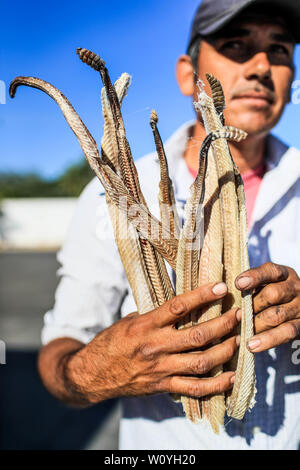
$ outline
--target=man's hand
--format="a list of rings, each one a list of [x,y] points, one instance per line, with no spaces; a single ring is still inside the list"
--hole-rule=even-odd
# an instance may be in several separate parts
[[[40,362],[40,371],[46,385],[55,394],[66,401],[81,404],[94,404],[106,399],[122,396],[139,396],[160,393],[172,393],[197,397],[223,392],[232,388],[234,380],[234,372],[227,372],[213,378],[201,378],[197,377],[202,375],[209,377],[209,372],[217,366],[228,362],[234,354],[239,344],[239,337],[233,336],[216,345],[211,345],[231,334],[240,320],[239,312],[236,308],[213,320],[184,329],[175,329],[178,322],[191,312],[224,297],[227,292],[226,284],[208,284],[188,293],[176,297],[160,307],[144,315],[131,314],[97,335],[93,341],[70,354],[66,354],[66,348],[62,347],[63,354],[47,353],[47,347],[58,348],[60,343],[69,339],[55,340],[59,343],[46,346],[42,352]],[[64,384],[64,391],[60,386],[60,393],[55,392],[56,384],[47,382],[47,365],[57,363],[55,375],[64,378],[55,382]],[[202,351],[198,349],[207,348]]]
[[[243,291],[247,291],[252,290],[254,295],[253,300],[253,304],[255,316],[255,330],[256,334],[248,343],[248,348],[253,352],[259,352],[264,351],[288,342],[300,335],[300,280],[295,271],[291,268],[275,264],[269,262],[257,268],[248,270],[236,278],[236,287]]]

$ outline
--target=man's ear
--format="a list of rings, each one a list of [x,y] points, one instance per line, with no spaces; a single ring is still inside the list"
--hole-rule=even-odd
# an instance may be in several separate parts
[[[176,72],[176,76],[179,87],[184,96],[193,96],[194,90],[195,81],[194,76],[194,68],[192,64],[191,59],[189,55],[183,55],[179,57],[177,63]]]

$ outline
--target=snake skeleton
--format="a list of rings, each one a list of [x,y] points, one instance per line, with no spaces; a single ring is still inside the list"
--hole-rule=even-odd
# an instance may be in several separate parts
[[[25,85],[42,90],[55,100],[78,140],[85,156],[104,188],[117,246],[139,313],[144,314],[158,307],[178,294],[189,291],[207,282],[226,282],[229,294],[224,301],[218,301],[207,308],[189,315],[177,328],[184,328],[216,317],[233,307],[240,307],[242,311],[240,332],[241,338],[239,350],[229,367],[236,369],[236,380],[231,393],[210,396],[205,398],[172,397],[181,401],[187,417],[194,422],[207,418],[216,433],[224,423],[225,412],[233,418],[242,419],[255,402],[255,385],[254,356],[246,347],[247,341],[253,334],[252,298],[250,294],[243,295],[236,289],[234,281],[239,274],[249,268],[247,244],[247,221],[243,185],[239,172],[233,161],[228,145],[227,140],[241,141],[247,137],[243,131],[225,125],[224,113],[225,101],[221,84],[214,76],[207,74],[212,96],[206,95],[202,81],[198,81],[199,93],[195,108],[200,114],[207,134],[200,151],[198,175],[190,189],[190,196],[185,207],[185,222],[181,228],[176,208],[172,182],[169,177],[167,160],[157,125],[158,119],[156,112],[152,112],[150,121],[160,165],[159,202],[161,221],[151,214],[141,190],[138,175],[127,139],[121,111],[121,105],[131,83],[130,75],[124,73],[113,86],[104,61],[91,51],[79,48],[77,52],[81,60],[100,73],[104,87],[101,94],[102,109],[104,118],[104,131],[100,154],[95,141],[66,97],[52,85],[40,79],[31,77],[18,77],[10,84],[10,94],[13,98],[19,85]],[[168,263],[176,273],[176,291],[173,286],[164,263]],[[221,374],[224,368],[220,366],[211,371],[212,377]]]

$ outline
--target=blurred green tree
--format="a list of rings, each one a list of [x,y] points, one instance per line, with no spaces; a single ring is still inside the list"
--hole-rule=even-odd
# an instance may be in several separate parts
[[[84,159],[78,163],[69,167],[60,178],[56,182],[58,192],[64,196],[79,196],[82,191],[87,184],[93,177],[94,175],[86,160]]]
[[[9,198],[46,197],[78,197],[84,188],[93,177],[93,173],[85,159],[77,163],[68,167],[64,173],[54,180],[45,180],[40,175],[33,173],[24,174],[12,173],[0,173],[0,199]]]

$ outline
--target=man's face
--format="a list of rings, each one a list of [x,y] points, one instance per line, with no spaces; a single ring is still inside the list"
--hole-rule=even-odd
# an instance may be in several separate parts
[[[221,81],[224,90],[226,101],[226,107],[225,116],[227,125],[235,126],[244,130],[250,135],[266,134],[274,127],[281,117],[285,104],[289,102],[291,85],[294,75],[293,58],[294,44],[285,27],[279,24],[262,21],[241,20],[222,30],[218,37],[202,42],[198,61],[198,72],[201,79],[205,82],[205,75],[208,71]],[[197,91],[195,86],[195,98]]]

